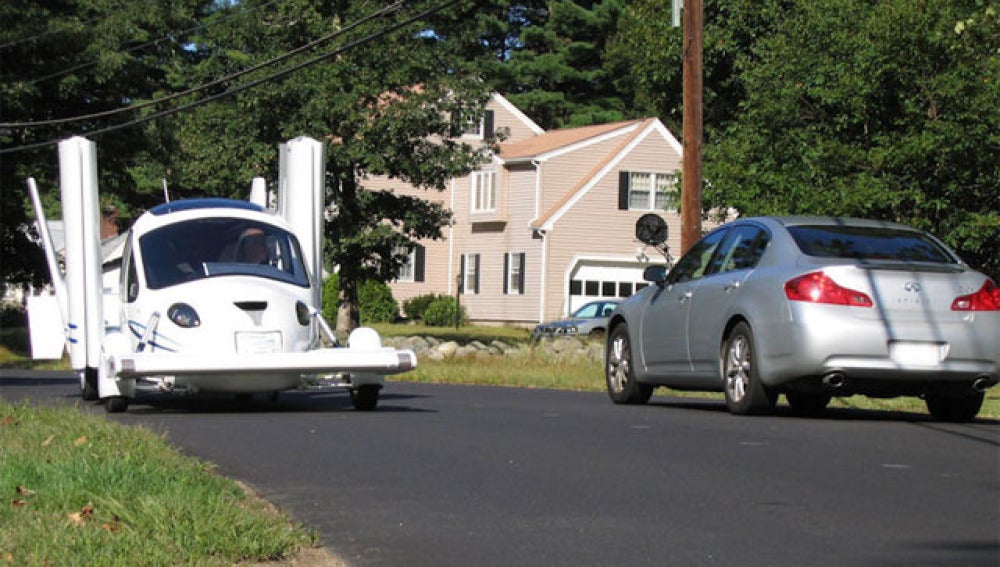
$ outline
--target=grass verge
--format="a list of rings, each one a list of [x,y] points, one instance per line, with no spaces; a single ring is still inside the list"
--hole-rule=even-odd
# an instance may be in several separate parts
[[[316,545],[317,535],[294,523],[261,500],[248,495],[238,484],[214,473],[212,465],[179,454],[159,436],[142,427],[127,427],[69,408],[43,408],[0,401],[0,526],[0,565],[105,565],[112,566],[165,565],[233,565],[241,562],[277,560],[290,557],[301,548]]]

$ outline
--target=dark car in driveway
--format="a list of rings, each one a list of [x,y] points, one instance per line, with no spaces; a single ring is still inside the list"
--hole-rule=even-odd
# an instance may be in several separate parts
[[[1000,380],[1000,289],[992,279],[970,267],[935,236],[900,224],[866,220],[818,217],[762,217],[742,219],[720,226],[703,237],[669,271],[663,266],[648,266],[643,277],[652,284],[621,303],[608,322],[606,377],[609,396],[616,403],[646,403],[655,387],[724,392],[727,406],[735,414],[771,412],[779,394],[784,394],[793,410],[812,413],[823,409],[833,396],[860,394],[876,397],[921,396],[934,418],[952,421],[972,420],[979,411],[986,390]]]
[[[532,337],[536,338],[569,335],[599,336],[605,333],[609,316],[619,303],[617,300],[600,300],[586,303],[571,314],[570,318],[539,324],[532,330]]]

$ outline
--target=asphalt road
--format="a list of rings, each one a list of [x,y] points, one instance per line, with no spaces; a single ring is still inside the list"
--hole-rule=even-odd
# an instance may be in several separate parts
[[[856,566],[1000,566],[1000,423],[942,424],[914,414],[837,410],[818,418],[797,418],[780,410],[776,417],[734,417],[718,402],[656,396],[648,407],[614,407],[603,394],[498,388],[389,383],[376,413],[355,412],[344,393],[288,393],[275,403],[259,400],[241,404],[226,398],[197,401],[176,399],[134,406],[115,420],[161,431],[186,453],[217,463],[223,473],[246,482],[298,520],[319,530],[325,544],[351,566],[585,566],[589,565]],[[20,377],[0,373],[0,392],[6,398],[75,403],[77,386],[71,381],[31,373]]]

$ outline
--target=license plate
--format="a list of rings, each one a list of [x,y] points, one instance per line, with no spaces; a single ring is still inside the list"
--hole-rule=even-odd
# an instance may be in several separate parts
[[[898,364],[910,366],[938,366],[947,354],[947,345],[938,343],[902,342],[890,342],[889,345],[891,359]]]
[[[277,331],[271,332],[240,332],[236,333],[236,342],[237,352],[241,354],[264,354],[280,352],[282,346],[281,333]]]

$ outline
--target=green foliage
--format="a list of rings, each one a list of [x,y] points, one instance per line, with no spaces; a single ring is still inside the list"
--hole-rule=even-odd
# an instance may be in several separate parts
[[[465,307],[458,304],[454,297],[442,296],[432,301],[425,310],[423,320],[426,325],[435,327],[456,326],[456,315],[459,320],[459,324],[465,323],[468,319]]]
[[[743,214],[826,214],[894,220],[929,230],[957,249],[966,261],[996,276],[1000,275],[1000,191],[1000,150],[994,125],[1000,124],[1000,53],[1000,24],[996,10],[955,2],[828,0],[821,2],[797,2],[776,19],[776,33],[757,39],[751,57],[744,58],[742,78],[747,94],[739,116],[705,153],[705,175],[712,182],[705,195],[706,204],[737,208]],[[957,24],[971,21],[972,26],[960,28]]]
[[[361,322],[365,324],[378,322],[380,323],[391,322],[397,319],[399,315],[399,307],[388,285],[384,282],[376,280],[366,280],[360,285],[358,293]]]
[[[613,31],[625,4],[622,0],[605,0],[597,2],[580,2],[569,0],[556,0],[537,7],[535,3],[526,3],[511,12],[512,32],[520,32],[514,47],[508,52],[509,58],[499,71],[498,88],[519,108],[544,128],[578,126],[623,120],[626,105],[612,84],[612,77],[604,64],[604,43]]]
[[[427,308],[433,301],[446,296],[441,294],[425,294],[403,301],[402,306],[407,317],[413,320],[422,320]]]
[[[360,320],[366,324],[391,322],[397,319],[399,314],[399,307],[389,287],[386,283],[376,280],[370,279],[362,282],[358,290]],[[341,278],[336,273],[329,276],[324,282],[322,298],[323,305],[322,312],[324,319],[331,324],[337,320],[341,291],[340,286]]]
[[[339,303],[340,285],[339,275],[335,273],[328,276],[323,285],[322,298],[322,316],[328,323],[333,324],[337,319],[337,315]]]

